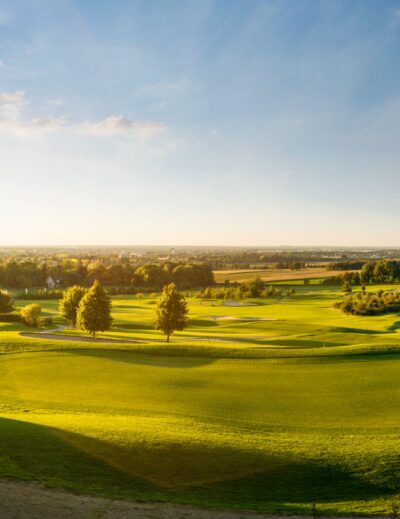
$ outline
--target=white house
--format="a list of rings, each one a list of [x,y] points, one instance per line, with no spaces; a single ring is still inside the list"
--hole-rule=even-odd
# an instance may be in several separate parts
[[[59,283],[51,276],[49,275],[46,280],[46,284],[48,289],[53,289],[57,287]]]

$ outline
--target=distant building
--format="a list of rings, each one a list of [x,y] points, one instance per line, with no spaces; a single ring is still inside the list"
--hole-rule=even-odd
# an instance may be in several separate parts
[[[58,287],[59,285],[59,281],[55,280],[52,276],[48,276],[46,280],[46,284],[48,289],[54,289]]]

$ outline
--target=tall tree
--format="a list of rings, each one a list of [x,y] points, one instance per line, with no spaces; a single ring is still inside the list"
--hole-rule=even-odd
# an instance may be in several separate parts
[[[81,300],[85,294],[87,290],[81,286],[76,285],[64,291],[62,299],[60,300],[59,309],[62,316],[74,327],[76,327],[77,319],[77,314],[79,305]]]
[[[14,308],[13,301],[10,295],[6,292],[0,290],[0,314],[1,314],[7,313],[13,311]]]
[[[94,340],[96,336],[96,332],[110,330],[112,322],[111,311],[111,299],[100,283],[100,282],[96,280],[91,288],[87,290],[86,294],[82,298],[79,304],[77,315],[77,323],[80,328],[89,332],[92,333]]]
[[[178,292],[175,284],[172,283],[165,286],[160,299],[157,305],[156,309],[155,328],[161,330],[167,337],[167,342],[169,342],[171,336],[175,331],[179,331],[184,329],[186,325],[188,311],[186,302],[184,296]]]

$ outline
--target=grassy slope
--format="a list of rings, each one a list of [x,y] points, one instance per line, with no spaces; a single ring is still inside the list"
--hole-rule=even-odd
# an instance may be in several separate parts
[[[114,300],[115,328],[102,336],[139,341],[131,344],[91,344],[23,338],[18,335],[19,326],[2,324],[0,375],[1,404],[0,433],[0,475],[42,480],[56,486],[109,495],[274,511],[308,512],[314,499],[325,513],[381,512],[399,491],[400,394],[397,383],[400,373],[399,316],[360,317],[346,316],[331,307],[341,293],[329,288],[311,286],[298,289],[296,296],[255,306],[227,307],[222,302],[190,300],[191,326],[167,346],[151,327],[154,300],[123,297]],[[45,302],[46,311],[56,317],[56,301]]]

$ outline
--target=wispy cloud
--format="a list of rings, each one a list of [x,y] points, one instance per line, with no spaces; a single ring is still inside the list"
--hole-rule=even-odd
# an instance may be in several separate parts
[[[167,125],[162,122],[157,122],[135,121],[123,116],[111,116],[97,122],[84,122],[79,125],[80,130],[89,135],[103,137],[113,136],[127,134],[131,134],[141,138],[149,138],[154,137],[168,129]]]
[[[59,129],[64,126],[65,122],[62,118],[53,118],[35,118],[28,121],[10,120],[0,120],[0,131],[22,137],[28,137],[33,135],[37,135],[54,131]]]
[[[14,135],[26,137],[32,135],[38,135],[62,129],[83,133],[95,137],[109,137],[125,135],[130,135],[142,139],[148,139],[154,137],[167,130],[168,126],[163,122],[139,121],[134,121],[122,115],[117,116],[113,115],[98,121],[71,121],[64,117],[56,117],[50,116],[42,118],[34,118],[28,119],[24,117],[24,112],[25,108],[30,102],[23,91],[15,91],[13,92],[0,92],[0,131]],[[49,99],[47,104],[56,107],[63,106],[63,101],[58,99]]]
[[[16,91],[14,92],[6,92],[0,93],[0,131],[20,136],[28,136],[34,134],[40,134],[59,129],[65,124],[65,119],[52,117],[25,119],[21,116],[25,107],[30,102],[23,91]]]
[[[24,91],[16,91],[14,92],[6,92],[0,93],[0,117],[17,117],[19,114],[22,108],[27,102]]]
[[[3,60],[1,58],[0,61],[0,68],[6,67],[5,66],[5,64]]]

